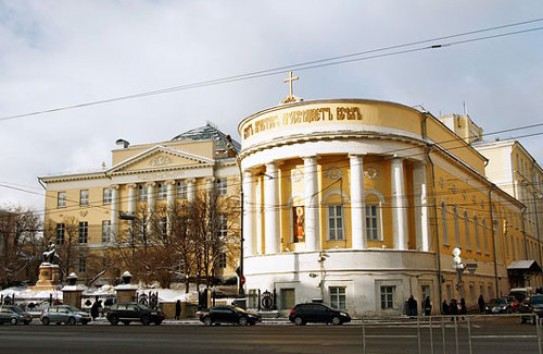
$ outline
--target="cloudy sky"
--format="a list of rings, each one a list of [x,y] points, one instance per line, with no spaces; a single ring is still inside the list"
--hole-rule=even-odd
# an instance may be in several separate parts
[[[237,137],[237,125],[246,116],[277,104],[288,94],[288,87],[282,83],[284,72],[243,80],[100,104],[33,115],[29,114],[278,68],[431,39],[476,32],[469,36],[453,37],[344,59],[362,59],[344,63],[296,70],[295,94],[307,100],[323,98],[366,98],[393,101],[410,106],[422,105],[435,115],[463,112],[465,101],[471,118],[488,133],[543,123],[543,30],[543,3],[539,0],[379,0],[279,0],[269,1],[247,0],[146,0],[0,0],[0,207],[18,204],[44,210],[43,189],[36,180],[38,176],[100,170],[103,161],[109,166],[116,139],[122,137],[135,144],[165,141],[187,130],[212,122],[225,132]],[[543,126],[488,136],[488,140],[534,135],[519,139],[542,165],[543,157]],[[489,31],[479,30],[535,20],[540,21]],[[430,45],[459,43],[439,49],[422,49]],[[481,38],[533,29],[527,32],[485,39]]]

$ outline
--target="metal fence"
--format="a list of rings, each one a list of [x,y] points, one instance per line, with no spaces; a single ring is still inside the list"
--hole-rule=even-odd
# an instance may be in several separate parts
[[[361,319],[363,339],[363,353],[366,354],[368,350],[368,340],[373,338],[382,339],[411,339],[416,343],[419,354],[426,353],[454,353],[458,354],[463,353],[475,354],[474,344],[482,344],[486,341],[505,340],[532,340],[537,347],[539,354],[543,354],[541,330],[541,320],[537,315],[527,314],[519,315],[515,314],[502,316],[492,315],[429,316],[393,318],[373,317],[365,317]],[[511,334],[491,333],[487,330],[482,332],[477,324],[487,319],[496,319],[500,317],[514,319],[521,323],[521,318],[535,325],[526,328],[532,328],[519,334]],[[389,328],[403,328],[403,332],[395,331],[390,334],[370,334],[370,329]],[[460,335],[465,336],[465,339],[461,340]],[[466,351],[466,344],[469,350]]]

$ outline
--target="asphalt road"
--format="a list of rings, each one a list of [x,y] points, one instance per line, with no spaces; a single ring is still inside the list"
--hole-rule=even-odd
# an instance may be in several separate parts
[[[418,353],[417,329],[412,322],[395,325],[384,325],[363,327],[359,325],[337,326],[316,325],[299,327],[288,325],[258,325],[254,327],[224,326],[204,327],[200,325],[124,326],[95,325],[81,326],[44,326],[40,325],[20,326],[0,326],[0,354],[68,353],[119,354],[157,353],[161,354],[180,353],[228,354],[233,353],[363,353],[363,334],[366,334],[366,353]],[[472,325],[472,335],[479,336],[473,339],[472,345],[473,353],[511,354],[516,353],[539,353],[534,325],[520,325],[516,318],[496,321],[480,321]],[[433,326],[431,339],[429,326],[420,327],[422,353],[435,353],[469,353],[466,322],[460,322],[458,329],[458,352],[455,345],[456,339],[454,325],[446,322],[443,330],[440,326]],[[443,350],[443,332],[446,341],[445,350]]]

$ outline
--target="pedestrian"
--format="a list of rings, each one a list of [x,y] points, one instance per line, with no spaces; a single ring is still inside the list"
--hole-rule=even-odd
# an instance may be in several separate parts
[[[449,315],[450,313],[450,307],[448,303],[447,304],[447,300],[443,300],[442,307],[442,315]]]
[[[416,317],[418,314],[418,305],[416,300],[415,300],[413,295],[411,295],[408,300],[408,316],[411,317]]]
[[[181,311],[181,301],[179,300],[176,301],[175,312],[175,319],[178,320],[180,319]]]
[[[449,307],[449,311],[452,316],[451,319],[451,321],[456,320],[459,310],[458,308],[459,304],[458,304],[456,299],[451,299],[451,301]]]
[[[460,303],[459,311],[462,316],[462,320],[464,320],[467,313],[467,307],[466,302],[464,298],[461,298]]]
[[[481,294],[478,299],[478,303],[479,309],[481,314],[485,312],[485,306],[486,306],[483,295]]]
[[[430,298],[428,295],[424,301],[423,305],[424,311],[425,316],[429,316],[431,315],[431,311],[432,307]]]
[[[100,305],[100,300],[95,300],[95,301],[92,305],[90,310],[91,316],[93,320],[96,320],[97,317],[99,317],[101,304]]]

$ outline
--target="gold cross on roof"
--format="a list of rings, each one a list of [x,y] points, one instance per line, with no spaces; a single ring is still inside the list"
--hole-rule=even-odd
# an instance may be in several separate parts
[[[289,97],[293,97],[293,81],[299,80],[299,77],[297,76],[293,76],[293,75],[292,71],[289,71],[289,75],[288,78],[284,79],[283,82],[286,83],[288,82],[289,84]]]

